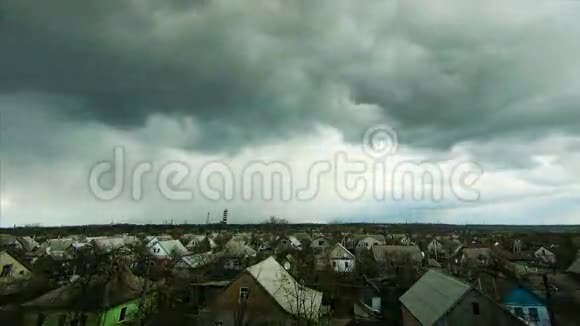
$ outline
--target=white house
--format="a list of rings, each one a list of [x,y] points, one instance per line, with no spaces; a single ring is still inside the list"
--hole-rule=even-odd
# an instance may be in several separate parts
[[[189,254],[186,248],[182,245],[180,241],[176,240],[167,240],[165,241],[159,241],[152,245],[149,249],[149,253],[154,257],[158,259],[171,259],[175,255],[179,257]]]
[[[385,243],[384,237],[380,236],[382,237],[376,236],[368,235],[359,239],[356,245],[356,248],[363,248],[369,250],[375,245],[384,245]]]
[[[352,272],[355,268],[355,261],[356,257],[341,244],[337,242],[331,249],[321,254],[316,257],[316,269],[321,270],[330,269],[336,272]]]
[[[16,258],[7,251],[0,252],[0,269],[1,267],[0,276],[0,284],[7,283],[17,280],[21,279],[25,279],[31,276],[31,270],[23,264]]]

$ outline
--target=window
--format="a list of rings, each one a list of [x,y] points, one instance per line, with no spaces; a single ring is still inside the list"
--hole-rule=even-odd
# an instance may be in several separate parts
[[[0,275],[0,277],[6,277],[10,276],[12,269],[13,265],[11,264],[7,264],[2,267],[2,271]]]
[[[318,243],[319,246],[322,246],[324,242],[324,240],[319,240]]]
[[[347,268],[348,270],[349,266],[349,262],[347,262],[349,261],[345,262],[345,268]]]
[[[241,287],[240,290],[240,301],[243,302],[248,300],[249,296],[249,289],[246,287]]]
[[[336,267],[336,263],[334,260],[332,263],[333,267]]]
[[[539,317],[537,308],[529,308],[528,311],[530,318],[531,321],[535,321],[535,322],[539,321]]]
[[[524,317],[524,315],[523,308],[519,307],[516,307],[514,310],[516,316],[523,319]]]
[[[472,302],[472,306],[473,314],[476,315],[480,315],[480,308],[479,303],[475,302]]]
[[[124,321],[126,317],[127,307],[123,307],[120,312],[119,318],[119,322]]]

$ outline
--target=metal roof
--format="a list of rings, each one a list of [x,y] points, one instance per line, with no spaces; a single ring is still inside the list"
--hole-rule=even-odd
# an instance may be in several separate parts
[[[247,268],[247,270],[256,280],[274,299],[284,310],[293,315],[308,319],[316,319],[319,314],[323,294],[320,292],[302,285],[295,280],[273,257],[270,257],[257,264]]]
[[[465,294],[472,290],[471,286],[441,272],[434,270],[430,270],[425,274],[399,299],[402,303],[421,324],[426,325],[433,325],[443,316],[455,306]]]

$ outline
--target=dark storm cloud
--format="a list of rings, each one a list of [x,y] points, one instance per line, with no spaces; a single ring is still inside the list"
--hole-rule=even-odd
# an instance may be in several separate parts
[[[25,92],[69,97],[78,102],[76,106],[52,106],[54,113],[82,121],[99,121],[120,128],[141,127],[154,114],[195,118],[201,130],[199,138],[187,144],[191,148],[220,150],[285,138],[310,130],[318,123],[339,128],[348,140],[358,140],[365,127],[381,122],[391,123],[401,131],[403,140],[418,146],[446,148],[463,141],[492,139],[509,134],[529,138],[556,130],[573,133],[580,129],[578,56],[580,52],[577,23],[561,14],[560,8],[540,4],[531,9],[527,2],[481,4],[445,3],[428,4],[412,1],[381,1],[365,3],[342,1],[149,1],[127,1],[109,0],[91,1],[57,0],[46,2],[23,0],[2,1],[0,28],[0,92],[7,94]]]

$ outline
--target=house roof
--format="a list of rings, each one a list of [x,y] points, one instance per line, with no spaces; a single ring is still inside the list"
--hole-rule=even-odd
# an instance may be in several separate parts
[[[173,240],[173,237],[170,235],[163,235],[153,236],[149,235],[151,236],[146,236],[144,240],[149,245],[153,245],[157,242],[162,241]]]
[[[114,274],[110,279],[106,279],[101,275],[85,284],[78,280],[44,294],[37,298],[22,305],[24,308],[45,309],[71,309],[80,308],[88,310],[88,311],[111,307],[137,298],[142,292],[145,282],[143,279],[136,276],[126,269],[121,269],[119,272]]]
[[[13,259],[19,263],[19,264],[30,272],[32,271],[31,267],[27,264],[22,262],[19,258],[8,250],[2,250],[1,252],[0,250],[0,255],[4,254],[9,255]]]
[[[174,253],[180,256],[185,255],[189,253],[187,249],[183,246],[179,240],[166,240],[164,241],[159,241],[158,244],[164,249],[167,254],[171,254]]]
[[[39,243],[37,242],[32,238],[28,236],[23,236],[25,237],[19,237],[18,240],[21,244],[23,248],[27,251],[31,251],[39,247]]]
[[[404,294],[400,298],[401,302],[422,325],[433,325],[457,304],[465,294],[472,290],[471,286],[454,278],[435,270],[430,270],[425,274]]]
[[[384,244],[385,242],[386,241],[384,236],[382,235],[372,234],[367,234],[363,235],[357,235],[351,240],[356,243],[369,238],[379,242],[380,244]]]
[[[125,239],[121,237],[110,237],[112,238],[96,239],[92,240],[92,242],[97,249],[104,251],[110,251],[115,250],[121,248],[125,246]]]
[[[300,247],[301,246],[301,242],[294,236],[288,236],[288,239],[292,245],[296,247]]]
[[[329,255],[330,255],[335,251],[333,250],[338,249],[341,251],[347,256],[354,259],[355,257],[356,256],[352,253],[341,244],[340,243],[336,243],[330,251],[328,251]]]
[[[200,241],[207,237],[203,234],[185,234],[181,236],[181,239],[188,242],[192,240],[195,240]]]
[[[296,232],[298,233],[293,233],[292,236],[293,236],[298,239],[298,240],[302,242],[305,241],[310,241],[311,239],[311,235],[305,232]]]
[[[0,234],[0,246],[14,246],[14,245],[18,246],[22,246],[22,245],[15,236],[8,234]]]
[[[39,249],[47,253],[58,252],[65,251],[66,250],[73,245],[74,240],[69,238],[64,238],[60,239],[50,239],[45,242],[41,245]]]
[[[180,262],[191,268],[196,268],[204,266],[210,263],[216,258],[212,253],[213,252],[205,252],[207,253],[195,254],[181,257]]]
[[[315,319],[319,313],[323,294],[320,292],[302,285],[295,280],[272,256],[263,261],[246,269],[253,277],[272,297],[284,310],[290,314],[299,316],[308,319]]]
[[[542,246],[543,247],[540,247],[534,252],[539,255],[539,254],[544,255],[555,256],[555,254],[553,252]]]
[[[522,286],[511,287],[511,289],[505,293],[504,293],[501,300],[502,304],[510,305],[525,306],[529,306],[544,305],[543,298],[542,298],[531,290],[526,288]]]

